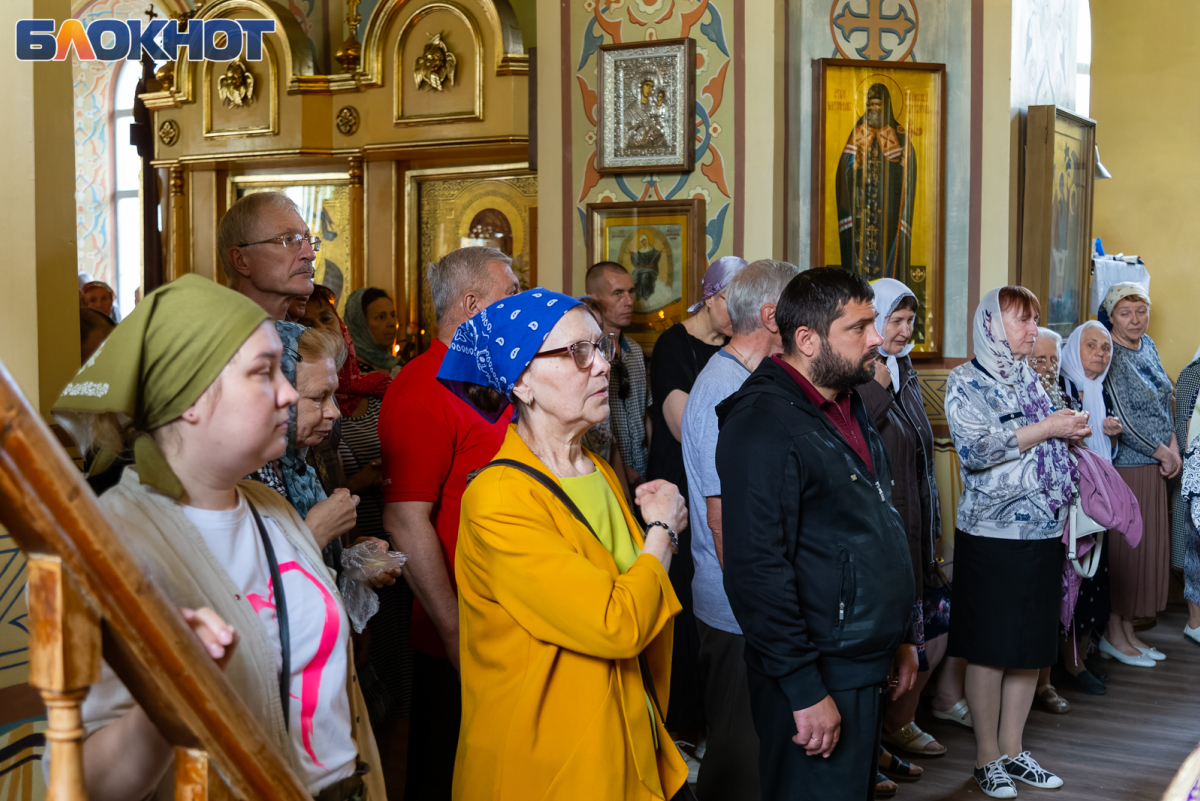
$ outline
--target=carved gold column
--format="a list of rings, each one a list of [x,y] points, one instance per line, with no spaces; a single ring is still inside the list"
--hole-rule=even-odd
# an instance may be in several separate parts
[[[188,237],[189,227],[188,211],[185,190],[185,171],[181,165],[176,164],[169,167],[170,205],[170,246],[168,256],[168,267],[167,280],[175,280],[190,271],[189,257],[190,253]]]
[[[363,180],[363,156],[350,156],[349,169],[350,184],[349,191],[350,213],[350,291],[366,286],[364,249],[365,233],[364,189]]]
[[[87,797],[84,779],[82,747],[85,735],[81,715],[81,704],[91,685],[99,681],[101,642],[98,617],[67,575],[59,557],[34,555],[29,560],[28,600],[30,625],[29,648],[29,683],[40,691],[47,709],[48,724],[45,733],[51,760],[47,801],[76,801]]]

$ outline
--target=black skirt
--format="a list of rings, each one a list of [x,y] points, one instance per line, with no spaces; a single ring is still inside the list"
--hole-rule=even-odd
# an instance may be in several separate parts
[[[965,658],[971,664],[1013,669],[1039,669],[1054,664],[1057,658],[1064,548],[1060,539],[1030,540],[1012,540],[971,535],[960,530],[955,534],[952,597],[947,655]]]

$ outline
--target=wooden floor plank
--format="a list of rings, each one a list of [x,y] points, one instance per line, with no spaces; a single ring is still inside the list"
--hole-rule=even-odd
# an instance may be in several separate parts
[[[1169,657],[1154,668],[1127,667],[1109,659],[1103,663],[1111,675],[1106,696],[1091,696],[1060,687],[1059,691],[1073,706],[1066,715],[1051,715],[1035,706],[1026,728],[1025,746],[1043,766],[1064,778],[1064,788],[1051,792],[1018,784],[1019,798],[1051,801],[1157,801],[1200,738],[1200,647],[1182,637],[1187,612],[1175,607],[1160,615],[1157,627],[1138,635]],[[943,758],[914,760],[925,769],[925,776],[916,784],[902,784],[896,797],[897,801],[980,801],[987,798],[970,777],[974,761],[974,743],[971,731],[933,718],[924,704],[917,721],[949,749]]]

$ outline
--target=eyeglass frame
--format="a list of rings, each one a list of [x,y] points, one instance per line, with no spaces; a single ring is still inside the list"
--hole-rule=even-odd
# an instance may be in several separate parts
[[[617,352],[617,345],[616,334],[603,335],[598,341],[581,340],[566,346],[536,353],[533,358],[538,358],[562,355],[569,352],[577,367],[581,371],[590,369],[594,362],[596,354],[602,352],[601,343],[608,341],[612,342],[612,349],[614,358]],[[580,366],[575,354],[575,348],[583,344],[589,344],[593,348],[591,357],[586,365]],[[605,356],[605,361],[611,364],[613,359]]]
[[[296,243],[307,242],[315,253],[320,251],[322,242],[319,236],[290,233],[254,242],[239,245],[236,247],[247,247],[262,244],[275,243],[280,244],[285,247],[285,251],[292,249],[286,240],[289,240]]]

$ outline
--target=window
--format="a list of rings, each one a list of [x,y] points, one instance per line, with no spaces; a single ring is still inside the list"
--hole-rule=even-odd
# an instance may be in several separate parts
[[[141,69],[140,62],[126,61],[119,68],[113,99],[112,142],[115,163],[112,202],[116,249],[115,290],[122,314],[127,314],[134,309],[134,293],[142,283],[142,247],[143,239],[141,202],[139,193],[141,184],[141,164],[136,147],[130,143],[130,128],[133,122],[132,110]]]
[[[1092,45],[1090,5],[1089,0],[1080,0],[1078,7],[1077,42],[1077,67],[1075,97],[1075,113],[1085,117],[1090,117],[1090,68]]]

